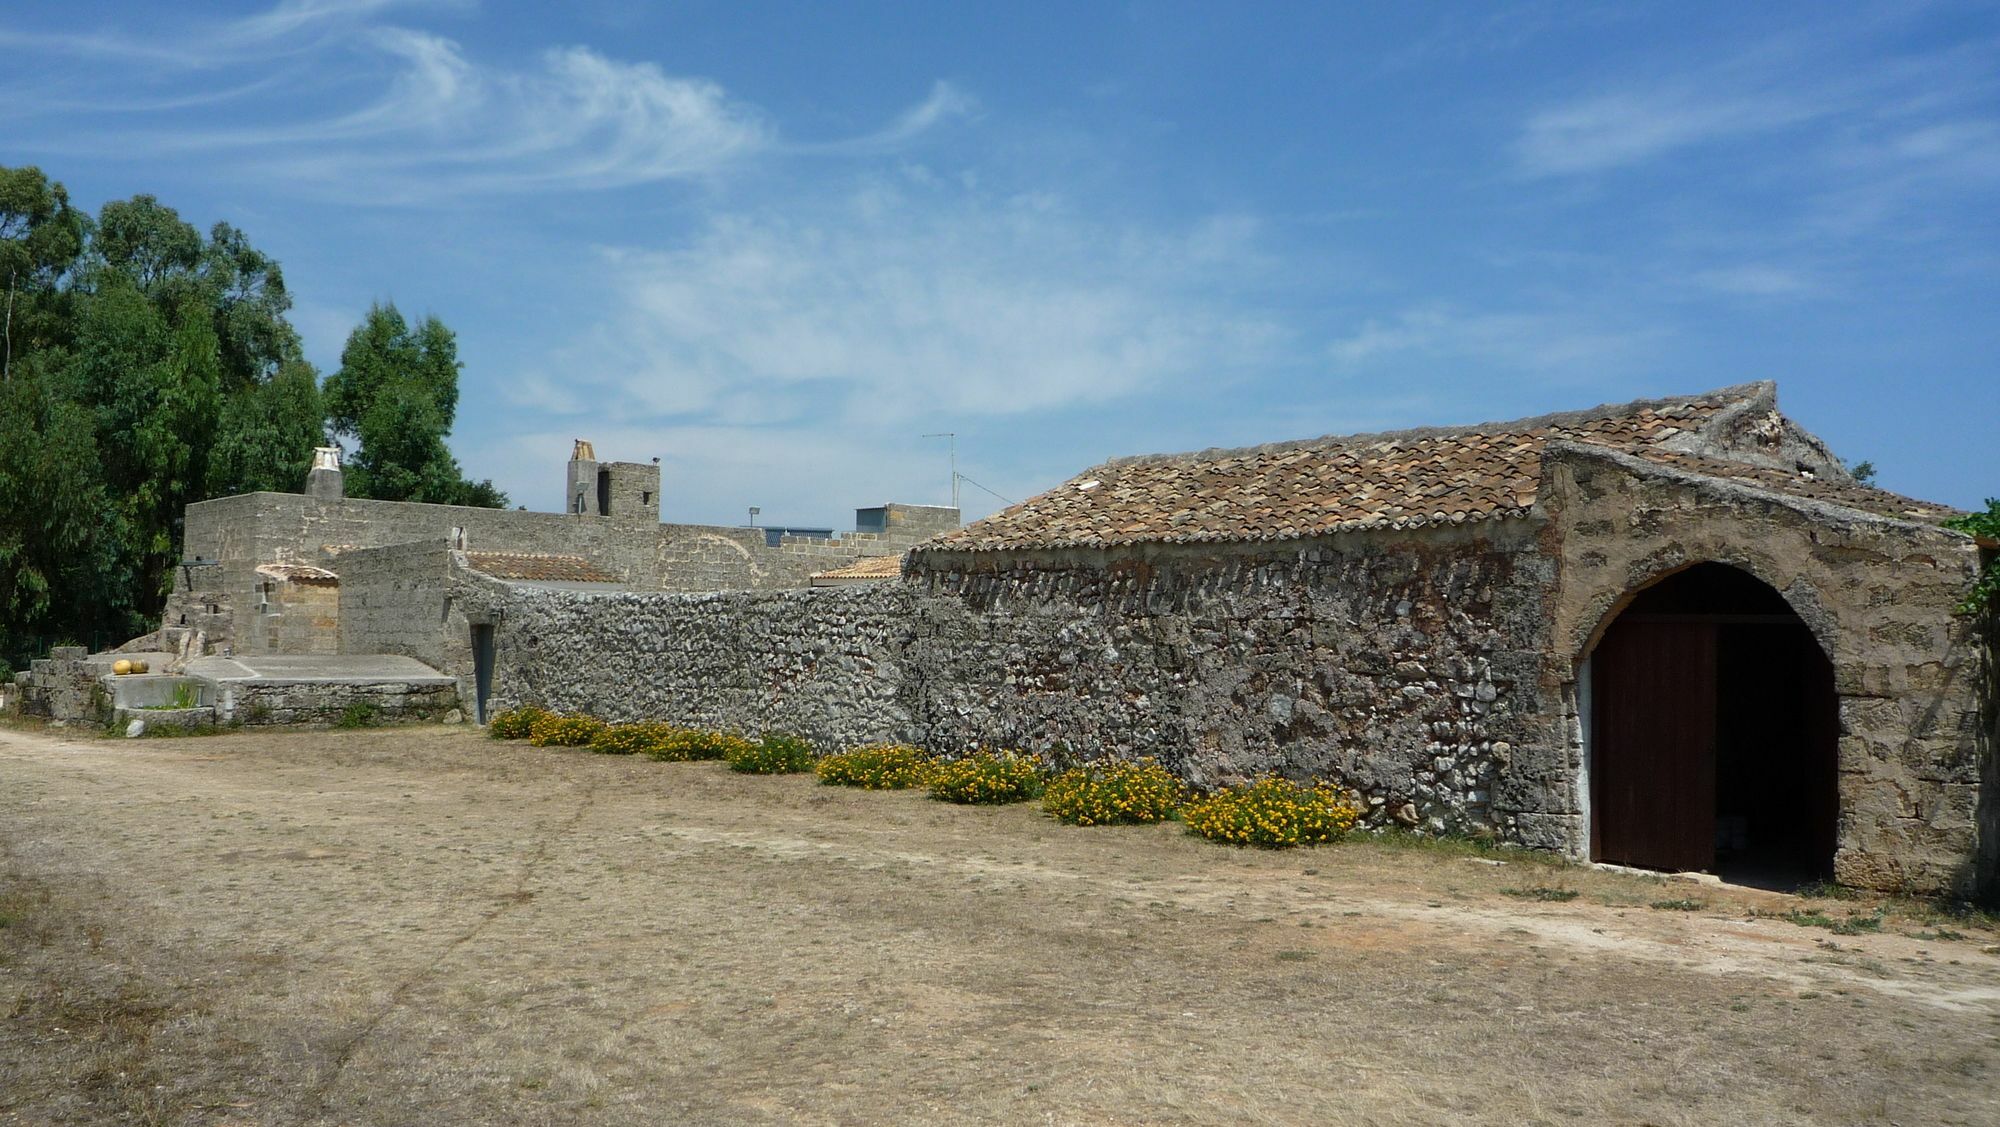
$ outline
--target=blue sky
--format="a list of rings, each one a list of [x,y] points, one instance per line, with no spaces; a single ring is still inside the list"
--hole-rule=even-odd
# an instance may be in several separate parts
[[[272,6],[28,2],[0,13],[0,164],[39,163],[85,206],[150,191],[200,225],[227,218],[283,263],[309,353],[326,371],[371,300],[438,315],[458,333],[465,367],[455,448],[466,468],[534,508],[558,508],[569,439],[588,436],[606,458],[663,459],[666,519],[736,523],[756,504],[768,523],[847,526],[855,506],[946,497],[945,431],[957,432],[962,472],[1004,497],[1020,499],[1109,456],[1521,415],[1768,378],[1780,381],[1782,407],[1851,459],[1873,459],[1885,487],[1969,507],[2000,490],[2000,10],[1989,4],[801,4],[291,0]],[[1001,504],[968,485],[969,516]]]

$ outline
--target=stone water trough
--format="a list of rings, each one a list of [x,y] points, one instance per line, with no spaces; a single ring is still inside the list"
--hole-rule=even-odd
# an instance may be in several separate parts
[[[396,655],[179,657],[168,653],[113,652],[90,654],[81,647],[59,647],[16,678],[19,711],[63,724],[101,724],[139,734],[146,728],[215,725],[321,725],[344,721],[365,723],[454,718],[458,713],[458,681],[413,659]],[[112,666],[120,659],[144,661],[156,672],[117,674]]]

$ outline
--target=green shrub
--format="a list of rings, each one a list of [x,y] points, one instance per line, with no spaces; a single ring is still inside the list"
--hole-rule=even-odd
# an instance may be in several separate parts
[[[727,759],[731,753],[749,744],[743,737],[726,732],[667,727],[655,746],[645,749],[642,753],[655,760],[669,762],[683,762]]]
[[[859,748],[822,757],[814,765],[815,774],[823,784],[857,787],[869,790],[901,789],[925,785],[932,765],[930,757],[918,748],[902,745],[890,745]]]
[[[728,766],[734,771],[757,774],[787,774],[804,772],[812,769],[814,754],[812,746],[805,740],[789,735],[773,733],[764,736],[756,742],[745,741],[738,747],[731,749],[726,756]]]
[[[498,712],[489,720],[489,738],[507,740],[527,739],[532,735],[532,726],[537,720],[549,715],[544,710],[530,706],[523,706]]]
[[[357,729],[373,726],[377,721],[379,713],[378,707],[373,702],[357,701],[348,704],[332,725],[338,729]]]
[[[1032,799],[1042,792],[1043,766],[1039,756],[1024,756],[1012,751],[991,752],[982,750],[957,759],[937,762],[931,769],[926,784],[931,797],[960,804],[1004,804]]]
[[[1184,787],[1176,777],[1149,757],[1136,762],[1092,764],[1063,772],[1049,782],[1042,799],[1043,811],[1060,821],[1078,826],[1157,823],[1171,816],[1181,801]]]
[[[591,751],[603,754],[628,755],[652,752],[667,745],[678,730],[667,724],[655,722],[636,722],[609,726],[595,737],[588,747]]]
[[[1362,808],[1349,792],[1329,782],[1301,783],[1274,777],[1192,799],[1182,809],[1182,816],[1191,832],[1222,843],[1280,847],[1330,843],[1344,836],[1358,822]]]
[[[604,722],[591,717],[578,715],[544,714],[531,724],[529,742],[535,747],[588,747],[610,727]]]
[[[1982,613],[1989,609],[2000,607],[2000,555],[1989,555],[1980,577],[1960,605],[1960,610],[1966,613]],[[1989,543],[2000,539],[2000,498],[1988,498],[1985,512],[1973,512],[1945,521],[1945,526],[1985,539]]]

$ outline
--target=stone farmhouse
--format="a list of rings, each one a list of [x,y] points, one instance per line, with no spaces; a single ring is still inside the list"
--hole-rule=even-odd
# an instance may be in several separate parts
[[[1476,834],[1601,861],[1771,879],[1823,875],[1866,887],[1992,894],[2000,844],[2000,678],[1992,626],[1958,610],[1991,547],[1938,525],[1953,512],[1856,483],[1822,442],[1777,411],[1775,385],[1764,383],[1528,419],[1115,460],[963,529],[952,511],[900,505],[861,511],[860,532],[831,541],[767,544],[759,532],[659,525],[657,466],[596,463],[584,445],[570,465],[570,515],[504,513],[272,494],[209,501],[188,510],[189,564],[164,626],[185,651],[392,654],[441,672],[476,717],[518,702],[626,719],[797,733],[827,743],[910,742],[941,752],[1009,745],[1067,758],[1152,755],[1201,786],[1275,773],[1338,777],[1365,794],[1377,821]]]

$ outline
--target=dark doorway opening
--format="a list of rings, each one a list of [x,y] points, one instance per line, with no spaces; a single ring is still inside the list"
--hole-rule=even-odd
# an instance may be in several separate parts
[[[486,724],[494,661],[494,626],[490,624],[472,624],[471,629],[471,645],[474,667],[475,715],[477,723]]]
[[[1711,871],[1741,882],[1782,886],[1830,876],[1837,831],[1837,706],[1831,665],[1810,631],[1776,591],[1747,573],[1723,564],[1705,563],[1684,570],[1645,590],[1611,623],[1590,659],[1592,858],[1657,869]]]
[[[612,487],[610,471],[600,469],[597,475],[597,488],[598,516],[610,516]]]

